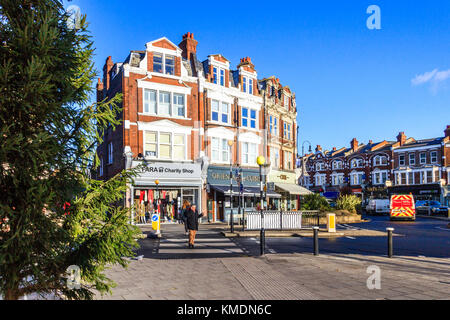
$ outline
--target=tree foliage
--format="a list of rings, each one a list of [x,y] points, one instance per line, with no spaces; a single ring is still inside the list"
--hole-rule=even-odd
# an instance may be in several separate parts
[[[104,131],[109,125],[114,129],[119,123],[117,114],[121,112],[121,95],[100,103],[90,103],[95,73],[92,58],[94,49],[84,15],[77,29],[68,27],[67,16],[59,0],[0,0],[0,224],[0,293],[7,299],[17,299],[29,293],[53,294],[73,299],[88,299],[93,297],[94,289],[103,293],[109,291],[113,284],[104,274],[105,267],[110,264],[127,265],[126,257],[132,255],[138,229],[130,224],[129,210],[122,206],[127,183],[131,183],[136,171],[125,171],[106,182],[91,179],[89,172],[99,164],[94,148],[100,142]],[[66,268],[76,264],[81,270],[81,288],[70,290],[66,285]]]
[[[358,208],[361,204],[361,199],[355,195],[341,195],[338,199],[336,203],[336,208],[339,210],[346,210],[352,213],[357,213]]]
[[[309,194],[305,196],[304,196],[301,208],[304,210],[319,210],[324,211],[330,209],[330,207],[325,197],[321,196],[320,194],[314,193],[313,194]]]

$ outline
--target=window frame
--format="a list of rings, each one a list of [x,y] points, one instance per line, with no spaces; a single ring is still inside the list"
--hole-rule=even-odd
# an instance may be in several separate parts
[[[241,156],[242,164],[249,165],[256,165],[256,161],[258,154],[258,144],[249,142],[241,142]],[[251,152],[251,146],[254,147],[254,153]],[[247,146],[247,152],[245,152],[245,150],[244,146]],[[247,161],[245,161],[245,156],[247,156]]]
[[[226,124],[230,124],[231,116],[230,117],[231,109],[231,104],[227,102],[221,101],[222,100],[211,99],[211,119],[210,121],[217,123]],[[227,122],[222,122],[223,117],[225,114],[223,111],[223,105],[227,105],[227,112],[226,114],[227,118]],[[218,111],[213,110],[213,102],[217,102],[218,107]],[[213,116],[214,112],[217,112],[217,121],[216,119],[215,121]]]
[[[112,164],[113,162],[113,145],[112,141],[108,143],[107,149],[108,151],[107,164]]]
[[[166,131],[144,130],[143,133],[143,148],[144,158],[151,159],[163,160],[178,161],[187,161],[187,135],[183,133]],[[175,135],[183,136],[183,144],[184,146],[183,151],[183,159],[175,159],[174,155],[174,151],[176,146],[181,146],[181,144],[175,144]],[[156,156],[146,156],[146,146],[149,144],[156,144]],[[170,146],[170,158],[161,157],[161,152],[160,148],[161,144]],[[165,143],[161,143],[160,134],[170,134],[170,144]],[[146,138],[146,133],[156,133],[156,141],[149,143]]]
[[[438,152],[436,151],[431,151],[430,154],[430,163],[437,163],[438,161]],[[435,158],[434,162],[433,159],[433,158]]]
[[[399,154],[398,160],[399,164],[399,166],[405,166],[406,164],[406,158],[405,154]],[[402,159],[403,157],[403,161]]]
[[[416,165],[416,161],[414,160],[416,160],[415,153],[409,153],[408,158],[409,165]]]
[[[143,93],[143,105],[142,114],[147,115],[154,115],[162,117],[177,118],[187,119],[187,94],[170,91],[155,89],[151,89],[143,88],[142,95]],[[160,100],[161,93],[169,94],[169,114],[161,113],[160,108],[161,103]],[[184,116],[178,116],[178,108],[175,113],[176,106],[182,106],[180,105],[175,105],[174,100],[175,100],[174,95],[182,96],[184,111],[183,109]],[[151,112],[150,107],[150,101],[147,100],[146,96],[146,92],[154,92],[156,98],[155,103],[155,107],[156,113]],[[149,112],[146,111],[146,106],[147,102],[149,105]]]
[[[426,152],[421,152],[419,155],[419,162],[420,164],[424,164],[428,163],[426,161]],[[424,155],[424,160],[422,163],[422,155]]]

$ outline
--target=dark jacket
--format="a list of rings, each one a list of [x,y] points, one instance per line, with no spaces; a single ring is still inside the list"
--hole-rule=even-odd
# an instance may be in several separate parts
[[[195,212],[190,208],[188,209],[186,209],[184,214],[186,218],[185,222],[187,226],[187,229],[192,230],[198,230],[198,219],[203,216],[202,215],[201,213],[200,215],[196,209]]]

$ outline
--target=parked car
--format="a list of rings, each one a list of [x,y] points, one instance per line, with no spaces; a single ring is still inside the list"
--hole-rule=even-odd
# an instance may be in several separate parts
[[[416,208],[417,212],[421,213],[430,214],[439,214],[439,213],[443,214],[447,214],[448,212],[448,207],[440,204],[440,202],[432,200],[421,200],[416,202]]]
[[[365,208],[365,211],[369,214],[389,214],[390,210],[390,200],[388,199],[370,199],[367,204]]]

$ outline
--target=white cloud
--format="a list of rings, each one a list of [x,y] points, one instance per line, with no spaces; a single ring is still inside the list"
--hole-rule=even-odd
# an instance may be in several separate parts
[[[418,75],[417,75],[411,80],[411,84],[414,86],[422,85],[428,83],[430,83],[432,92],[435,93],[437,92],[439,85],[445,81],[450,78],[450,69],[442,71],[437,70],[439,69],[434,69],[434,70]]]

